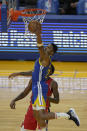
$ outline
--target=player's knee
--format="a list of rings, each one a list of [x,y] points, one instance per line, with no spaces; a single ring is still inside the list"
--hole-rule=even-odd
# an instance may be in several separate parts
[[[44,113],[43,111],[40,111],[39,114],[41,120],[45,120]]]

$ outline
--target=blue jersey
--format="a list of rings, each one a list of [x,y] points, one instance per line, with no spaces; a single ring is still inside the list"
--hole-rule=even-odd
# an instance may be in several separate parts
[[[46,101],[47,97],[48,87],[47,89],[48,86],[46,82],[46,81],[48,77],[48,75],[50,71],[51,63],[49,64],[50,65],[45,67],[41,65],[40,60],[39,58],[35,63],[34,72],[33,70],[32,77],[32,91],[33,95],[32,99],[32,103],[35,107],[36,105],[44,107],[46,106]]]
[[[45,67],[41,65],[40,60],[39,58],[35,63],[34,70],[32,74],[32,79],[33,83],[41,82],[42,81],[46,81],[47,78],[50,71],[50,69],[51,63],[50,65]]]

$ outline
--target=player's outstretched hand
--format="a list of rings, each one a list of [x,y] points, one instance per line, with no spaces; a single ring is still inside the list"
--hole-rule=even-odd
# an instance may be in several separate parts
[[[12,79],[18,75],[18,73],[13,73],[9,75],[8,78],[11,79]]]
[[[10,108],[13,109],[15,109],[15,105],[16,105],[14,100],[12,100],[10,104]]]

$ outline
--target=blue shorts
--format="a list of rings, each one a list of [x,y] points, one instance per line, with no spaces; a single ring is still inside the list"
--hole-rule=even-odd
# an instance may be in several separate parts
[[[39,107],[46,108],[46,102],[47,98],[48,86],[46,83],[47,82],[39,82],[32,84],[32,94],[33,92],[32,101],[32,106],[35,107]]]

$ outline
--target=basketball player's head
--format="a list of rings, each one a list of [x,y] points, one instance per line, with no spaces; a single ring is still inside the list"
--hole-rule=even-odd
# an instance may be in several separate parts
[[[48,44],[47,48],[46,46],[46,51],[48,55],[53,56],[55,54],[57,50],[57,46],[55,44],[51,43],[52,44]]]

